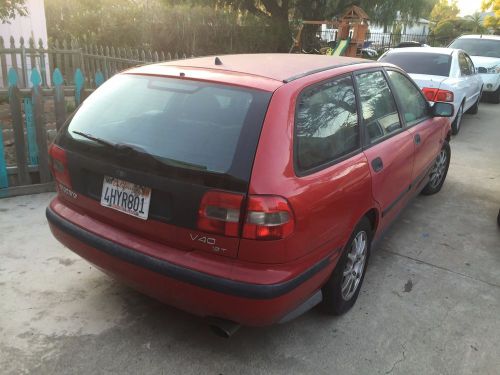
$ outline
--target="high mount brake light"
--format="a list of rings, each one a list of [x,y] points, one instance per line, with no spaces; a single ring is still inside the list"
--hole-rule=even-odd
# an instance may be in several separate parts
[[[69,188],[72,188],[71,180],[69,172],[67,165],[67,156],[65,150],[53,144],[49,147],[49,163],[51,171],[56,181]]]
[[[286,199],[278,196],[251,195],[247,198],[246,211],[243,205],[244,197],[243,195],[219,191],[209,191],[203,196],[200,206],[198,218],[198,228],[204,231],[237,238],[241,232],[243,238],[259,240],[275,240],[285,238],[294,231],[294,217],[290,206]]]

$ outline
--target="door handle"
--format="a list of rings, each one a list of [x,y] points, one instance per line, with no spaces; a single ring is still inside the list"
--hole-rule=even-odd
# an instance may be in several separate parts
[[[421,140],[421,138],[419,134],[415,134],[414,139],[414,141],[416,145],[420,144]]]
[[[383,169],[383,163],[381,158],[380,157],[376,157],[378,158],[373,159],[371,163],[372,167],[375,172],[379,172],[380,171]]]

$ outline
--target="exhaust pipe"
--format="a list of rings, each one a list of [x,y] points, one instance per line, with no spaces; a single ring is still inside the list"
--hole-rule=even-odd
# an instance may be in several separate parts
[[[213,317],[208,318],[209,326],[213,333],[218,336],[225,338],[229,338],[240,329],[240,325],[234,322],[224,319]]]

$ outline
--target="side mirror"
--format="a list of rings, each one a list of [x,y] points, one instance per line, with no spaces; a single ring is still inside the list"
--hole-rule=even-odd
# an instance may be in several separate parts
[[[432,107],[432,113],[433,117],[452,117],[454,113],[454,108],[453,104],[449,103],[441,102],[436,102]]]
[[[477,73],[481,74],[485,74],[487,73],[487,69],[483,67],[479,67],[476,69]]]

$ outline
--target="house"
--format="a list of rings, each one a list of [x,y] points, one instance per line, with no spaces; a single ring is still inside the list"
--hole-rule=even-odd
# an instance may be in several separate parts
[[[401,26],[401,35],[404,36],[404,35],[408,36],[412,35],[425,36],[429,34],[429,26],[430,22],[424,18],[420,18],[416,20],[405,22],[397,21],[390,25],[386,26],[374,23],[370,23],[369,30],[370,34],[393,33],[398,33],[398,26]],[[399,20],[401,18],[398,16]]]
[[[35,40],[36,49],[39,47],[39,40],[41,40],[44,48],[47,48],[48,42],[46,20],[44,4],[44,0],[26,0],[25,5],[28,12],[27,16],[17,16],[8,23],[0,24],[0,36],[3,39],[5,48],[11,48],[11,36],[14,40],[14,44],[16,48],[20,47],[21,38],[24,38],[24,46],[28,49],[30,37]],[[24,74],[23,81],[29,81],[28,78],[31,72],[31,63],[30,58],[27,58],[26,72]],[[7,71],[13,65],[10,54],[6,54]],[[21,68],[21,55],[17,55],[18,74],[22,74]],[[2,74],[2,69],[0,69],[0,88],[5,80]],[[45,66],[48,66],[48,60],[47,58]]]

